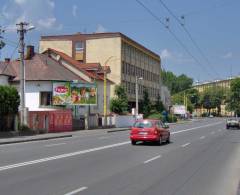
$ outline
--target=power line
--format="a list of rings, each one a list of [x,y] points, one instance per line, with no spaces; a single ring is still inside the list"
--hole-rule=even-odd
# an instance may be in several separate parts
[[[190,32],[189,31],[185,26],[180,20],[170,9],[162,0],[158,0],[162,5],[163,7],[167,9],[167,10],[176,20],[184,30],[192,42],[193,44],[197,49],[201,55],[205,60],[210,67],[211,65],[211,67],[215,73],[216,73],[219,78],[221,76],[218,73],[211,64],[206,56],[202,50],[194,39]]]
[[[207,70],[206,70],[204,66],[202,66],[202,65],[195,56],[193,56],[191,52],[190,52],[184,44],[175,34],[170,28],[166,28],[174,38],[181,46],[186,52],[187,53],[193,58],[198,65],[200,65],[200,67],[204,69],[204,72],[205,70],[207,74],[211,77],[212,75],[211,76]],[[161,21],[161,19],[157,16],[147,7],[140,1],[138,0],[135,1],[138,3],[151,15],[161,24],[165,27],[166,27],[166,24],[165,23]]]

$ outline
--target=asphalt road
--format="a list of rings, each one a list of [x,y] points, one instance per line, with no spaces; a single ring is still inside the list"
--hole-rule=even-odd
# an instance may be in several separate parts
[[[210,119],[195,121],[184,124],[171,125],[171,143],[162,145],[146,144],[139,143],[136,147],[130,144],[128,131],[111,133],[101,132],[96,132],[89,134],[77,134],[71,138],[25,143],[6,145],[0,146],[0,194],[7,195],[71,195],[75,194],[100,195],[196,195],[236,195],[240,178],[240,131],[236,130],[225,130],[225,119],[210,118]]]

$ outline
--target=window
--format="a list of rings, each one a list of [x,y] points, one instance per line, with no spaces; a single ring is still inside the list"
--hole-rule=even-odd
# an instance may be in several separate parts
[[[77,42],[75,44],[75,48],[76,52],[80,52],[84,50],[84,42],[82,41]]]
[[[40,106],[47,106],[51,105],[52,99],[52,92],[40,92]]]
[[[149,128],[153,127],[153,126],[152,122],[148,121],[138,121],[140,122],[136,122],[134,125],[134,127],[141,128]]]

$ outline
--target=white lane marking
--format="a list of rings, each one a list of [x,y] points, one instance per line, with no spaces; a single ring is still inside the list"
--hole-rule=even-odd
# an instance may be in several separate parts
[[[162,157],[160,156],[162,155],[157,155],[159,156],[156,156],[148,160],[144,161],[144,164],[148,163],[155,160]]]
[[[206,136],[201,136],[200,139],[204,139],[205,137]]]
[[[174,132],[171,132],[172,136],[174,134],[176,134],[184,132],[190,131],[201,128],[206,127],[213,126],[221,123],[223,122],[218,122],[216,123],[210,124],[202,126],[191,128],[178,131]]]
[[[189,145],[190,145],[190,143],[186,143],[186,144],[181,145],[181,147],[185,147]]]
[[[210,133],[212,134],[212,135],[216,133],[214,131]]]
[[[85,190],[89,188],[87,187],[82,187],[80,188],[75,190],[71,192],[64,194],[67,195],[73,195],[77,193]]]
[[[75,152],[71,153],[62,154],[62,155],[53,156],[45,158],[35,160],[31,161],[28,161],[20,163],[8,165],[0,167],[0,171],[2,171],[19,167],[21,167],[29,165],[36,164],[40,163],[54,160],[58,159],[62,159],[65,158],[79,155],[102,150],[116,147],[128,144],[130,143],[130,141],[126,141],[126,142],[117,143],[117,144],[108,145],[100,147],[94,148],[89,149]]]
[[[62,145],[65,145],[67,143],[58,143],[54,144],[50,144],[44,146],[46,147],[50,147]]]

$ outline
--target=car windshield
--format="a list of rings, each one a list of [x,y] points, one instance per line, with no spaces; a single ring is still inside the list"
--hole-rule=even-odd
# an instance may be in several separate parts
[[[151,128],[153,126],[152,122],[148,121],[137,121],[134,125],[134,127],[141,128]]]

